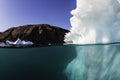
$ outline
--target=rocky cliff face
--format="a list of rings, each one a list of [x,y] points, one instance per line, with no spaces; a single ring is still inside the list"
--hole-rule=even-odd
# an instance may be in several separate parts
[[[64,43],[64,37],[65,33],[69,32],[70,31],[57,27],[46,24],[40,24],[38,25],[28,25],[16,27],[11,28],[3,32],[0,32],[0,42],[6,42],[6,40],[14,41],[18,40],[16,39],[18,38],[22,39],[20,40],[31,41],[35,44],[59,44]]]

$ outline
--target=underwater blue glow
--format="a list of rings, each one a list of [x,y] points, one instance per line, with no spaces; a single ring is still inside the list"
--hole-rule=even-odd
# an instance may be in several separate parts
[[[76,49],[77,57],[69,63],[65,71],[69,79],[70,80],[120,80],[120,68],[119,70],[120,66],[120,44],[109,44],[107,45],[88,45],[80,46],[76,46]]]

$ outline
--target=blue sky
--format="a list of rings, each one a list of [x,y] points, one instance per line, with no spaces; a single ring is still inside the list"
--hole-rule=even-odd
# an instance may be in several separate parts
[[[22,25],[31,24],[48,24],[58,26],[66,29],[70,29],[71,25],[70,27],[70,22],[69,20],[72,15],[71,16],[70,11],[76,7],[75,5],[75,3],[76,5],[75,0],[0,0],[0,31],[4,31],[6,29],[10,27],[14,27]]]

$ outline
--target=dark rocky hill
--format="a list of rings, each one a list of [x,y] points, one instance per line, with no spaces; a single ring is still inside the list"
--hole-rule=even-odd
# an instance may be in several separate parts
[[[6,42],[6,40],[15,41],[19,38],[22,40],[29,41],[31,41],[35,44],[60,44],[64,43],[64,37],[65,33],[69,32],[70,31],[54,26],[53,26],[46,24],[39,24],[35,25],[27,25],[16,27],[11,28],[3,32],[0,32],[0,42]]]

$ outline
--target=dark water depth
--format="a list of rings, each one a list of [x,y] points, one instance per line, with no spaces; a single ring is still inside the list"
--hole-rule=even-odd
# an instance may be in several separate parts
[[[67,80],[67,78],[64,71],[67,65],[72,59],[76,57],[76,53],[74,47],[74,46],[70,45],[72,46],[54,46],[42,47],[24,48],[0,48],[0,80]]]

